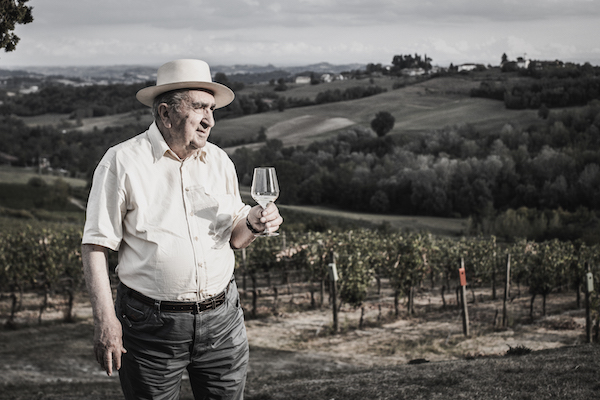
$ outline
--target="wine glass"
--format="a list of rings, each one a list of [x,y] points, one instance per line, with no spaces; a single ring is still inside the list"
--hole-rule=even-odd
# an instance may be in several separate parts
[[[276,173],[274,167],[258,167],[254,169],[251,191],[252,198],[264,209],[266,209],[269,203],[273,202],[279,197],[279,188]],[[267,228],[258,236],[278,236],[278,233],[274,232],[273,233],[269,232],[268,228]]]

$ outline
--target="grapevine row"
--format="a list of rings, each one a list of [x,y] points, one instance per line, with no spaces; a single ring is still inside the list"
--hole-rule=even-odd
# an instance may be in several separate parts
[[[511,258],[511,282],[528,287],[533,300],[538,296],[543,297],[544,315],[546,298],[553,291],[574,289],[577,293],[577,302],[579,307],[581,290],[586,272],[590,269],[596,283],[600,282],[600,245],[589,246],[582,242],[563,242],[556,240],[541,242],[520,240],[513,243],[499,243],[494,237],[453,239],[418,233],[382,233],[366,230],[318,233],[314,232],[288,234],[284,243],[275,239],[255,241],[248,251],[244,270],[252,276],[258,273],[280,272],[294,270],[301,274],[306,283],[321,283],[321,287],[327,286],[329,262],[335,261],[339,278],[339,294],[341,301],[355,307],[362,305],[373,282],[380,284],[381,279],[388,279],[395,292],[397,313],[398,296],[407,296],[409,312],[412,312],[412,290],[428,282],[442,284],[442,295],[451,291],[458,282],[458,269],[463,258],[469,288],[491,287],[495,299],[496,289],[504,286],[504,270],[508,254]],[[598,302],[598,296],[594,295],[594,301]]]
[[[488,287],[496,288],[503,285],[503,264],[507,254],[512,255],[511,278],[514,283],[528,287],[533,300],[537,295],[544,299],[557,289],[575,289],[578,295],[589,267],[596,283],[600,280],[600,245],[588,246],[583,243],[552,241],[543,242],[517,241],[513,243],[499,243],[493,238],[470,238],[454,239],[418,233],[384,233],[366,230],[340,232],[294,232],[281,235],[279,239],[257,239],[247,251],[242,270],[254,279],[258,273],[277,272],[284,276],[292,271],[301,275],[304,282],[321,288],[322,294],[328,284],[328,265],[335,261],[339,278],[338,288],[340,300],[354,307],[360,307],[366,299],[368,290],[375,283],[387,278],[395,292],[397,313],[398,297],[404,295],[409,299],[408,306],[412,310],[412,293],[414,288],[428,282],[442,284],[442,293],[449,293],[456,284],[460,259],[464,260],[468,283],[471,288]],[[59,293],[67,297],[70,306],[66,314],[70,319],[74,293],[80,289],[83,278],[80,253],[81,231],[76,228],[53,228],[37,229],[28,228],[18,231],[0,233],[0,292],[12,294],[13,304],[10,321],[14,318],[22,293],[34,291],[47,298],[52,293]],[[241,257],[237,257],[238,261],[242,267]],[[593,299],[599,301],[596,294]]]

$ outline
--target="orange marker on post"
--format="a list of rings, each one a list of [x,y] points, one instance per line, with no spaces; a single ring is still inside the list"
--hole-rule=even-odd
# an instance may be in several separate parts
[[[460,284],[461,286],[465,286],[467,285],[466,278],[465,268],[464,267],[460,267],[459,270]]]

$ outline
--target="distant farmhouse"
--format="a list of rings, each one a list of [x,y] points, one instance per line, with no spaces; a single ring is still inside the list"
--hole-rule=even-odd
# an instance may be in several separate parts
[[[526,60],[521,57],[518,57],[517,60],[517,67],[520,69],[526,69],[528,68],[530,64],[530,60]]]
[[[457,66],[457,68],[458,72],[467,71],[472,71],[476,69],[477,67],[477,65],[468,63],[469,64],[464,64]]]
[[[345,77],[341,74],[332,74],[326,73],[322,75],[321,74],[320,81],[324,83],[328,83],[339,80],[345,80]]]
[[[428,72],[423,68],[405,68],[401,70],[402,75],[411,77],[424,75]]]
[[[470,63],[466,63],[457,66],[457,72],[463,72],[463,71],[467,72],[477,70],[481,71],[487,69],[485,65],[481,64]]]
[[[309,76],[297,76],[295,80],[295,83],[298,84],[310,84],[311,80],[311,77]]]
[[[518,57],[516,61],[504,60],[500,64],[502,71],[514,71],[522,69],[528,69],[532,68],[538,70],[549,68],[562,68],[566,65],[561,61],[557,60],[553,61],[537,61],[526,59],[522,57]]]
[[[324,73],[319,77],[319,81],[322,83],[330,83],[337,80],[344,80],[345,78],[342,74],[338,74]],[[296,84],[309,84],[312,82],[312,78],[310,76],[298,75],[300,76],[296,76],[295,81]]]

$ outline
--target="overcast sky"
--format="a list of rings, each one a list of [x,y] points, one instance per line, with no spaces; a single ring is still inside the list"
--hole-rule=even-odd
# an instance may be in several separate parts
[[[17,26],[16,33],[22,39],[13,53],[0,52],[0,67],[138,64],[158,65],[175,58],[201,58],[214,65],[249,64],[287,66],[324,62],[335,64],[356,63],[390,63],[395,54],[427,54],[435,65],[445,66],[470,62],[498,65],[504,52],[511,59],[522,57],[541,60],[559,60],[600,65],[600,0],[277,0],[30,0],[27,4],[33,7],[34,23]]]

